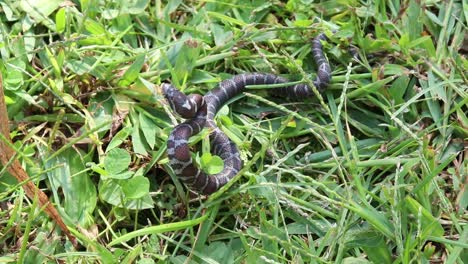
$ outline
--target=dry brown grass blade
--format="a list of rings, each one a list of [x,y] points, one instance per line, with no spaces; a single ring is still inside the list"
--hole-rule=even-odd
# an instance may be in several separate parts
[[[55,207],[49,200],[46,194],[39,189],[30,179],[27,173],[21,166],[18,160],[16,159],[8,166],[8,172],[16,178],[19,182],[24,184],[22,185],[27,195],[30,199],[34,199],[37,197],[40,205],[45,211],[59,226],[69,239],[76,249],[78,245],[75,238],[65,224]],[[0,132],[4,135],[6,139],[9,139],[9,133],[8,116],[4,96],[2,75],[0,73]],[[14,150],[7,144],[4,141],[0,140],[0,161],[3,166],[7,165],[11,158],[15,156]]]

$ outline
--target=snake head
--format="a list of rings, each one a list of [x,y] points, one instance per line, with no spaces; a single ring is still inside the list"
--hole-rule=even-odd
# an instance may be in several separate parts
[[[202,96],[198,94],[192,94],[188,96],[181,92],[172,85],[167,83],[162,83],[162,89],[164,96],[169,104],[172,110],[182,117],[187,119],[189,118],[193,118],[201,107],[203,105],[204,101]]]

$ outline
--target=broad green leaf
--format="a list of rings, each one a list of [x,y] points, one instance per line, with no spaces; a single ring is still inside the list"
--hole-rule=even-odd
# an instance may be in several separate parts
[[[56,26],[56,30],[58,33],[62,33],[65,29],[66,23],[66,9],[64,8],[60,8],[56,14],[55,21]]]
[[[5,89],[10,90],[16,90],[20,88],[23,84],[24,80],[23,70],[24,72],[26,68],[26,64],[21,60],[19,59],[15,59],[8,62],[10,63],[5,64],[6,72],[5,70],[6,75],[4,75],[3,80]]]
[[[15,100],[8,96],[5,96],[5,101],[6,105],[10,105],[15,103]]]
[[[127,199],[137,199],[149,194],[149,181],[146,177],[142,176],[136,176],[132,178],[121,183],[123,191],[124,192]]]
[[[94,76],[99,79],[105,79],[105,71],[106,71],[104,67],[99,65],[92,68],[96,61],[96,59],[97,58],[88,56],[89,57],[85,57],[78,59],[80,60],[71,59],[66,62],[66,65],[70,70],[79,75],[83,75],[87,73],[91,73]],[[97,44],[93,42],[92,44]]]
[[[82,75],[90,71],[92,65],[85,61],[79,60],[70,59],[67,63],[66,66],[74,73],[80,75]]]
[[[20,98],[24,100],[32,105],[34,105],[40,108],[39,104],[35,100],[35,98],[31,96],[31,95],[27,93],[22,90],[18,90],[14,92],[15,95]]]
[[[141,136],[140,131],[140,125],[139,120],[138,120],[136,115],[131,115],[134,122],[134,124],[132,132],[132,143],[134,152],[145,156],[148,154],[146,150],[145,144]]]
[[[36,47],[36,41],[35,32],[34,34],[33,30],[28,30],[28,31],[24,33],[23,43],[24,47],[23,46],[25,55],[26,54],[27,60],[29,63],[33,59],[35,51],[34,51]]]
[[[34,245],[41,249],[42,254],[38,254],[33,250],[27,250],[23,263],[46,263],[48,255],[54,254],[57,247],[60,247],[61,242],[58,236],[52,236],[47,232],[41,231],[37,231],[37,233],[32,237],[34,240],[30,242],[35,244]]]
[[[99,35],[97,36],[106,35],[107,33],[107,31],[102,24],[96,21],[89,18],[85,20],[84,25],[86,30],[93,35]]]
[[[408,89],[409,77],[407,76],[401,76],[395,80],[388,91],[392,97],[392,98],[397,106],[398,105],[404,103],[404,98],[403,100],[407,87]]]
[[[144,12],[149,2],[149,0],[133,0],[131,1],[123,1],[124,4],[123,7],[122,11],[129,11],[127,12],[134,15],[139,14]]]
[[[136,58],[134,62],[127,70],[119,81],[119,86],[126,87],[132,83],[137,79],[145,61],[145,54],[141,54],[136,57]]]
[[[409,34],[405,33],[407,34],[403,34],[400,38],[399,41],[399,45],[402,50],[405,51],[407,50],[410,42],[410,38]]]
[[[14,21],[18,19],[18,18],[17,14],[15,14],[10,6],[6,3],[2,1],[1,3],[0,1],[0,5],[2,9],[3,13],[4,13],[7,20],[8,21]],[[0,39],[1,41],[1,37]],[[1,259],[0,261],[1,263]]]
[[[197,40],[191,39],[187,39],[183,44],[177,54],[175,58],[175,62],[173,74],[173,78],[177,78],[179,80],[184,80],[191,75],[194,68],[196,64],[200,54],[200,44]]]
[[[104,201],[112,205],[122,208],[138,210],[146,209],[154,207],[153,202],[148,193],[139,199],[128,199],[125,195],[125,193],[120,182],[112,179],[102,180],[99,184],[99,197]]]
[[[44,22],[45,26],[52,27],[53,25],[52,21],[48,18],[50,14],[55,11],[59,7],[62,0],[21,0],[20,5],[24,12],[30,16],[38,23]]]
[[[98,46],[105,45],[111,45],[112,43],[112,41],[105,35],[91,35],[84,38],[80,38],[78,41],[79,44],[85,46],[100,45]]]
[[[106,175],[110,178],[118,180],[123,180],[128,179],[132,177],[134,173],[131,171],[126,171],[119,173],[114,173]]]
[[[356,227],[349,230],[345,235],[345,242],[348,248],[354,248],[358,247],[363,249],[371,260],[376,261],[380,263],[392,263],[392,258],[391,253],[388,249],[387,244],[382,234],[378,232],[369,225],[366,225],[362,227]]]
[[[389,76],[398,75],[398,76],[407,74],[409,71],[407,68],[401,65],[395,64],[385,64],[384,67],[384,72],[385,76]]]
[[[219,80],[210,73],[206,71],[198,69],[194,69],[192,73],[192,76],[191,81],[193,84],[204,83],[217,83]]]
[[[126,196],[125,199],[126,199],[125,204],[125,208],[135,210],[141,210],[145,209],[154,208],[154,202],[152,198],[148,192],[141,197],[136,199],[128,199]]]
[[[111,149],[106,155],[104,159],[104,167],[106,171],[110,174],[118,174],[128,169],[129,165],[130,165],[131,159],[130,155],[126,150],[118,148],[114,148],[116,149]]]
[[[227,41],[232,41],[233,34],[232,31],[228,30],[227,31],[224,27],[214,23],[212,24],[211,25],[211,29],[216,46],[223,46],[225,45]]]
[[[390,221],[383,213],[372,207],[368,205],[364,205],[358,204],[350,200],[349,204],[346,204],[346,207],[354,212],[367,221],[377,230],[389,238],[394,238],[394,227]]]
[[[169,1],[167,5],[165,7],[164,12],[165,14],[169,14],[175,11],[179,6],[182,2],[182,0],[172,0],[174,1]]]
[[[101,199],[110,204],[118,206],[122,206],[122,199],[123,195],[124,195],[121,187],[117,182],[117,181],[110,179],[106,179],[108,180],[101,180],[99,184],[99,195]]]
[[[53,55],[47,46],[46,45],[45,49],[47,57],[49,61],[53,67],[55,75],[55,77],[59,78],[61,75],[61,68],[60,68],[54,55],[54,53]]]
[[[159,134],[161,129],[147,116],[143,113],[141,112],[139,115],[140,129],[144,136],[146,141],[151,149],[153,149],[155,145],[156,139],[156,134]]]
[[[411,42],[409,45],[410,48],[419,47],[424,49],[430,57],[435,58],[436,56],[436,51],[433,43],[432,42],[431,36],[424,36],[411,41]]]
[[[408,195],[404,200],[404,204],[413,215],[417,218],[421,215],[421,218],[415,220],[421,222],[422,231],[423,231],[421,235],[423,239],[429,236],[441,237],[444,233],[444,229],[438,220],[426,209],[417,201]]]
[[[123,42],[128,44],[127,45],[133,48],[138,48],[139,46],[137,35],[131,33],[133,28],[134,28],[134,22],[133,17],[129,14],[120,14],[116,20],[115,18],[116,24],[114,24],[114,30],[118,31],[122,37]]]
[[[104,16],[102,17],[109,20],[117,18],[119,15],[120,14],[121,14],[119,10],[117,9],[110,8],[106,8],[105,11],[104,9],[102,15]]]
[[[94,44],[99,45],[110,45],[112,42],[109,37],[108,32],[104,26],[100,23],[91,19],[92,18],[89,18],[84,21],[84,26],[87,31],[92,35],[85,39],[81,39],[79,42],[84,45],[90,45]]]
[[[421,19],[421,15],[423,11],[422,7],[421,9],[421,4],[416,1],[409,1],[408,6],[404,13],[402,17],[402,21],[404,26],[402,29],[404,30],[405,34],[407,34],[410,40],[413,40],[420,36],[423,29],[423,25],[424,24],[420,23]]]
[[[128,138],[132,131],[132,127],[128,126],[127,126],[123,128],[113,136],[112,140],[109,143],[106,149],[106,152],[108,152],[112,149],[117,147],[120,145]]]
[[[201,161],[201,165],[204,171],[209,174],[215,174],[219,173],[223,170],[224,166],[224,163],[222,159],[218,156],[214,156],[209,153],[203,153],[200,160]]]
[[[86,170],[85,163],[89,161],[82,151],[78,152],[73,148],[68,148],[59,155],[49,160],[44,164],[45,168],[50,170],[47,174],[51,183],[51,185],[56,192],[60,189],[65,198],[63,206],[69,217],[74,220],[74,224],[78,224],[84,227],[86,227],[93,224],[92,215],[97,202],[97,198],[95,186]]]
[[[211,242],[206,249],[206,255],[214,260],[218,261],[220,263],[235,263],[235,255],[231,247],[222,242]]]
[[[295,26],[300,27],[308,27],[312,25],[314,21],[306,19],[302,19],[300,20],[296,20],[294,23]]]

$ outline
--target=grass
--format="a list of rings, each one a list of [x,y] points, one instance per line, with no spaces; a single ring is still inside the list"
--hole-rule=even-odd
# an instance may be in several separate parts
[[[34,184],[46,193],[81,246],[76,250],[38,200],[30,197],[5,167],[0,167],[0,263],[318,263],[468,263],[468,206],[466,148],[468,133],[466,36],[468,7],[465,1],[256,1],[96,1],[23,1],[0,1],[0,68],[10,124],[10,136],[18,159]],[[166,140],[173,126],[181,120],[170,111],[159,90],[160,82],[170,82],[186,93],[205,93],[233,74],[245,72],[266,72],[284,75],[292,80],[310,82],[316,71],[311,56],[309,39],[324,31],[330,38],[324,49],[333,69],[332,83],[326,92],[300,102],[293,102],[271,96],[265,90],[252,87],[220,110],[217,123],[238,146],[245,164],[243,170],[223,189],[208,197],[198,196],[188,191],[171,171],[166,155]],[[206,131],[192,138],[195,155],[209,152]],[[354,61],[349,51],[355,46],[360,58]]]

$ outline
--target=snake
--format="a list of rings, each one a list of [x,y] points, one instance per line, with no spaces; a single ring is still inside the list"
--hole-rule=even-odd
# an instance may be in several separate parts
[[[267,73],[254,73],[237,74],[230,78],[222,81],[217,87],[203,96],[198,94],[186,95],[169,83],[162,83],[161,88],[165,98],[173,112],[186,119],[186,121],[174,127],[170,133],[167,142],[167,154],[170,166],[178,178],[190,189],[199,193],[208,195],[214,193],[229,182],[244,167],[238,148],[216,124],[214,118],[219,109],[229,100],[244,91],[246,86],[253,85],[262,85],[285,84],[284,86],[272,89],[276,95],[287,97],[291,99],[303,99],[314,95],[313,89],[307,83],[297,83],[293,85],[286,85],[291,82],[278,75]],[[189,138],[197,134],[204,128],[209,128],[210,152],[223,160],[224,166],[222,171],[211,175],[200,169],[194,161],[190,152]],[[328,61],[324,54],[322,42],[327,40],[325,33],[321,33],[311,40],[311,50],[314,61],[317,67],[316,77],[312,81],[313,85],[321,92],[329,85],[331,78],[331,69]]]

